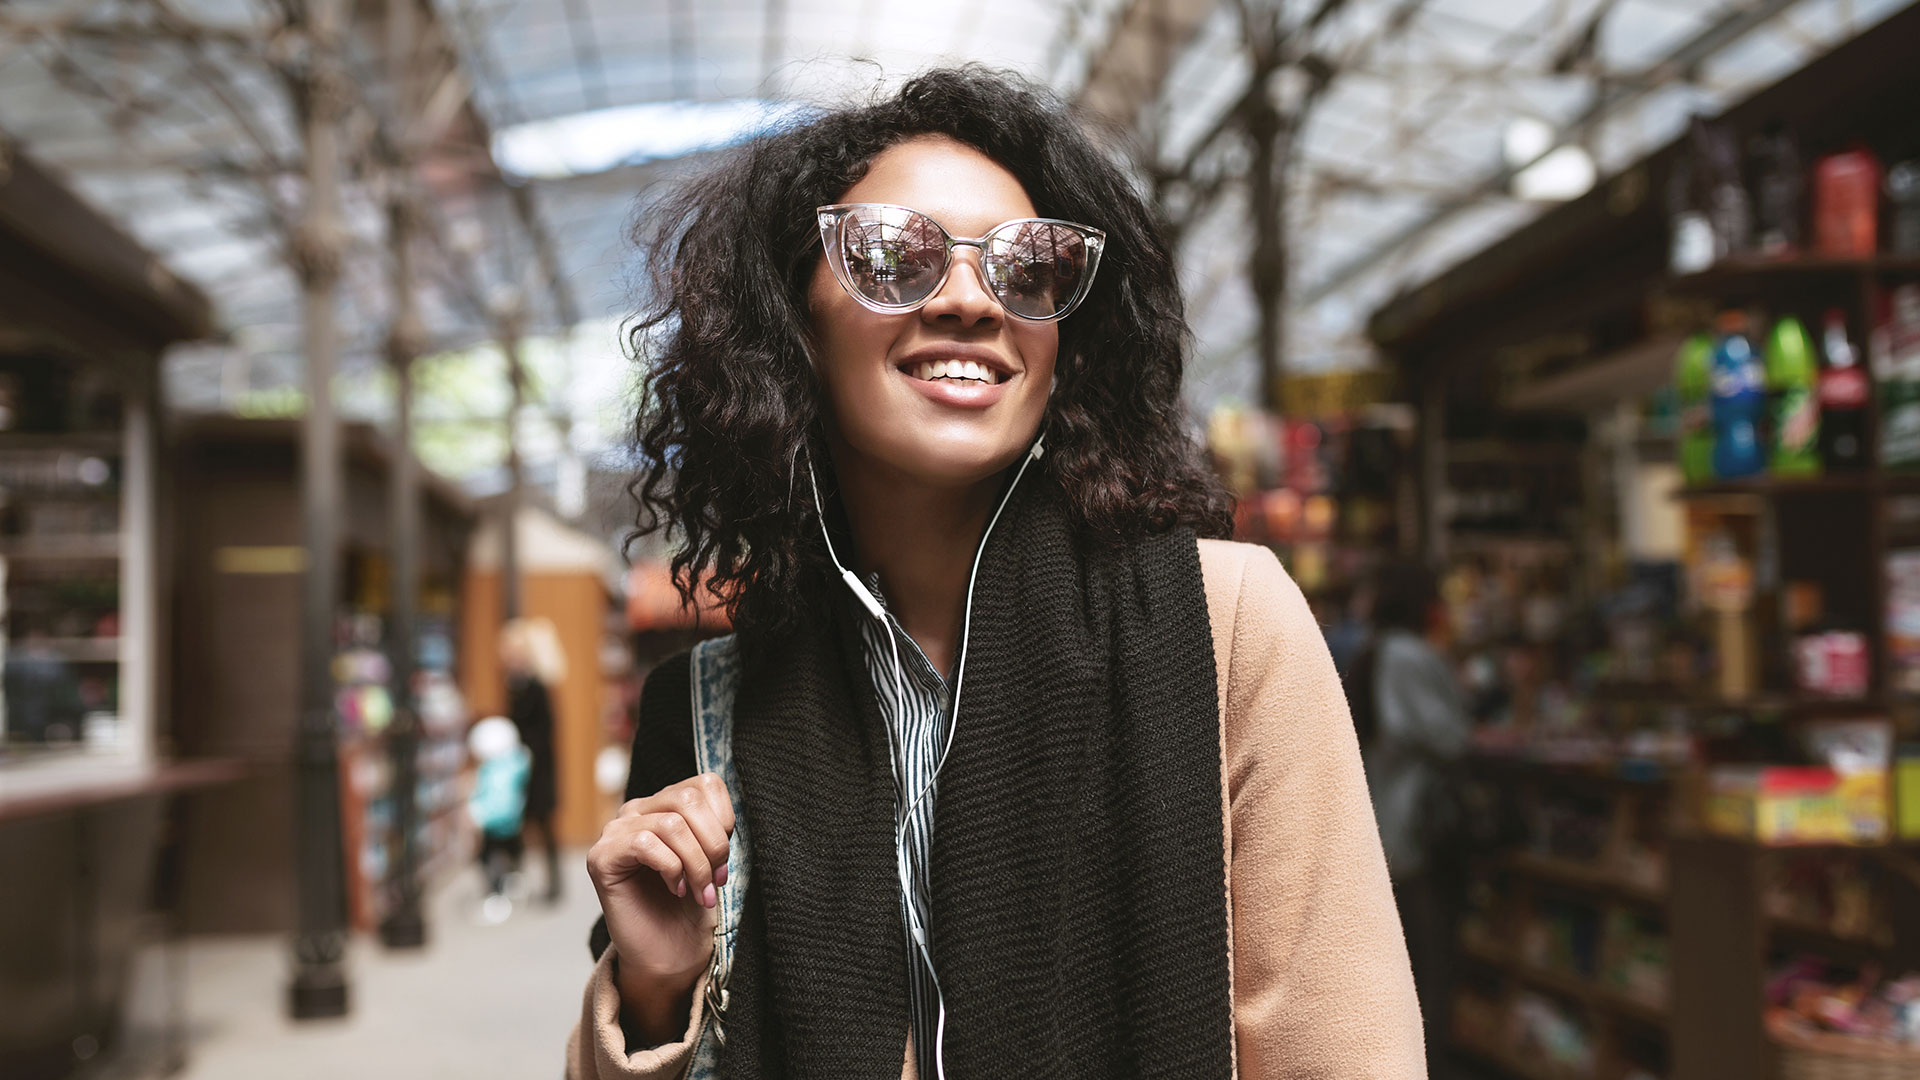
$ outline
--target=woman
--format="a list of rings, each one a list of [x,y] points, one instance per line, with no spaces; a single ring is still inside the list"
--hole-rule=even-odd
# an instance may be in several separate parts
[[[546,902],[558,903],[562,890],[553,825],[557,796],[552,689],[565,681],[565,658],[552,622],[542,617],[511,620],[502,631],[500,651],[508,679],[508,714],[531,757],[526,784],[524,819],[529,829],[539,833],[546,864]]]
[[[638,480],[646,527],[680,531],[676,570],[730,601],[744,665],[733,712],[733,755],[751,828],[753,869],[728,987],[721,1072],[728,1077],[1230,1076],[1271,1077],[1416,1077],[1421,1070],[1419,1020],[1354,739],[1334,671],[1302,597],[1266,550],[1228,543],[1228,502],[1185,434],[1179,397],[1186,331],[1173,269],[1146,207],[1121,172],[1039,90],[969,69],[928,73],[877,105],[832,113],[756,142],[672,203],[654,252],[662,304],[634,335],[654,344],[639,437],[652,467]],[[587,857],[605,925],[568,1064],[574,1077],[677,1077],[705,1020],[713,903],[726,878],[732,810],[720,779],[694,775],[687,662],[680,658],[650,676],[637,726],[628,801]]]

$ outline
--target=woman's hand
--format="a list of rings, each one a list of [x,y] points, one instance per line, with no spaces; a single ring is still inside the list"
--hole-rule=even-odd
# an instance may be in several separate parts
[[[653,1045],[678,1040],[687,1024],[693,987],[711,960],[718,886],[725,884],[730,835],[734,826],[732,804],[723,779],[710,772],[673,785],[653,795],[626,802],[587,854],[587,864],[618,959],[618,986],[629,1019]]]

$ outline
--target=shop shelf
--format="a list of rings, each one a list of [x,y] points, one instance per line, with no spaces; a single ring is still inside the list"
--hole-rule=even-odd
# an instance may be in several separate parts
[[[88,451],[101,454],[119,454],[125,449],[125,436],[121,431],[101,432],[39,433],[0,432],[0,453],[17,450],[34,451],[52,450],[77,452]]]
[[[1680,500],[1746,495],[1761,497],[1830,492],[1873,492],[1899,485],[1890,478],[1861,473],[1800,477],[1776,477],[1766,476],[1676,487],[1673,497]]]
[[[1463,955],[1485,965],[1499,969],[1519,981],[1581,1002],[1595,1008],[1663,1030],[1669,1025],[1669,1015],[1663,1004],[1649,1002],[1602,985],[1590,978],[1552,970],[1530,964],[1507,952],[1490,948],[1478,942],[1463,940],[1460,947]]]
[[[116,637],[103,638],[48,638],[36,643],[36,647],[62,660],[74,663],[96,663],[117,662],[120,658],[120,639]],[[16,644],[15,649],[23,648]]]
[[[1511,781],[1543,781],[1558,785],[1639,791],[1664,789],[1676,778],[1672,767],[1650,761],[1610,761],[1583,763],[1539,760],[1523,756],[1477,753],[1469,757],[1469,766],[1479,775]]]
[[[1506,864],[1511,871],[1539,881],[1579,891],[1604,893],[1619,898],[1658,908],[1664,908],[1667,900],[1665,890],[1625,879],[1605,867],[1577,862],[1573,860],[1521,851],[1510,853]]]
[[[1615,703],[1666,705],[1701,711],[1736,712],[1835,713],[1884,712],[1893,700],[1884,695],[1847,697],[1798,692],[1763,692],[1742,698],[1728,698],[1715,694],[1689,692],[1677,687],[1652,684],[1596,686],[1592,692],[1593,700]]]
[[[1727,260],[1698,273],[1671,277],[1665,284],[1669,293],[1704,296],[1789,288],[1811,281],[1857,278],[1869,275],[1896,278],[1920,275],[1920,255],[1881,255],[1870,258],[1843,258],[1810,255],[1789,259],[1744,258]]]
[[[73,536],[52,536],[12,537],[0,539],[0,556],[9,560],[28,561],[85,561],[116,560],[120,557],[124,541],[119,533]]]
[[[1490,1067],[1502,1075],[1527,1080],[1582,1080],[1578,1075],[1569,1070],[1552,1068],[1542,1063],[1530,1062],[1510,1052],[1497,1048],[1464,1041],[1455,1041],[1452,1047],[1455,1051],[1479,1064]]]
[[[1890,935],[1863,935],[1841,934],[1817,921],[1779,916],[1770,916],[1767,921],[1770,935],[1777,944],[1846,959],[1869,961],[1882,958],[1895,945]]]

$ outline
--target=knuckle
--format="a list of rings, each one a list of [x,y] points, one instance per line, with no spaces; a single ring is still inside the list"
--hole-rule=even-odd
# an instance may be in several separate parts
[[[692,838],[692,832],[686,820],[678,814],[662,814],[654,830],[664,838],[672,840],[686,840]]]

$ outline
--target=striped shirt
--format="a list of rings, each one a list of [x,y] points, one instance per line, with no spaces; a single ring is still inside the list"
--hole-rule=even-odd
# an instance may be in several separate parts
[[[930,884],[931,839],[934,809],[934,779],[947,738],[951,700],[948,685],[918,646],[889,613],[885,626],[862,611],[860,621],[866,665],[890,739],[896,785],[896,854],[906,958],[906,979],[914,1049],[919,1077],[934,1080],[940,1076],[936,1047],[941,1008],[940,991],[931,961]],[[884,603],[877,574],[868,579],[869,590]],[[893,650],[898,649],[900,678],[896,680]]]

